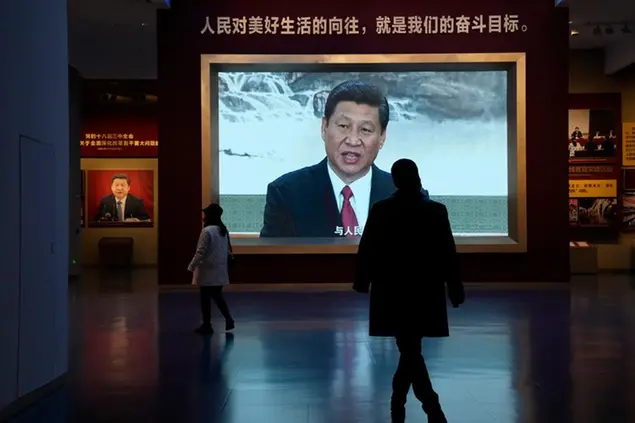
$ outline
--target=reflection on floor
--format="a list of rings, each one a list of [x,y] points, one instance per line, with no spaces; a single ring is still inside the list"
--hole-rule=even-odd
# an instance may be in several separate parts
[[[72,335],[70,380],[67,386],[12,420],[16,423],[39,422],[128,422],[311,423],[388,422],[388,402],[397,354],[393,341],[367,338],[367,298],[342,288],[325,292],[315,289],[234,290],[226,295],[238,321],[234,337],[225,335],[219,318],[219,332],[206,340],[190,332],[199,323],[195,293],[176,289],[157,293],[152,272],[119,275],[87,275],[72,288]],[[578,278],[570,285],[537,285],[533,288],[513,289],[507,286],[471,288],[466,306],[451,311],[452,337],[424,342],[424,350],[434,383],[450,422],[473,423],[608,423],[635,422],[635,292],[628,276],[607,275],[599,277]],[[408,422],[425,422],[425,417],[412,396],[408,404]]]

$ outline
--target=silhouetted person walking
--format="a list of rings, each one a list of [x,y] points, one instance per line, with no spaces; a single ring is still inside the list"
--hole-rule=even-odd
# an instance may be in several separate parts
[[[391,408],[392,422],[405,422],[405,407],[407,395],[412,384],[416,398],[420,401],[430,423],[447,423],[446,419],[431,383],[421,349],[422,337],[448,337],[449,333],[446,302],[446,283],[451,304],[456,307],[464,302],[465,296],[460,276],[458,258],[446,207],[425,197],[421,192],[421,182],[416,164],[409,159],[401,159],[393,164],[391,172],[397,191],[392,196],[373,205],[359,245],[357,271],[354,288],[357,292],[370,293],[370,310],[369,335],[380,337],[395,337],[400,356],[398,367],[394,375]]]

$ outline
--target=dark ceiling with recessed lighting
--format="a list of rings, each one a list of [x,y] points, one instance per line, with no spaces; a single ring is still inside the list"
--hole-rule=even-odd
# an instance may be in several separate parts
[[[605,53],[605,73],[613,74],[635,62],[635,0],[567,0],[570,11],[570,30],[571,36],[570,43],[571,49],[585,49],[602,48]]]

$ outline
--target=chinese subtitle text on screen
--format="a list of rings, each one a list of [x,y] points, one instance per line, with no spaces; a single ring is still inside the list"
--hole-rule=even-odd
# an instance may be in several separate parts
[[[356,226],[352,228],[349,226],[345,227],[339,226],[337,226],[334,232],[335,235],[340,236],[361,236],[362,234],[362,227],[358,226]]]

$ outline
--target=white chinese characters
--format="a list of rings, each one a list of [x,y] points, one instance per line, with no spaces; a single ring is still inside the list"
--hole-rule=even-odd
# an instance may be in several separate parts
[[[220,16],[215,18],[206,16],[200,33],[210,35],[362,35],[366,33],[366,28],[362,26],[357,18],[353,16],[343,17],[291,17],[287,16],[283,17],[269,16],[234,17]]]
[[[485,33],[504,33],[527,32],[527,25],[520,25],[519,16],[514,14],[505,14],[507,15],[471,16],[462,15],[456,16],[381,16],[376,18],[376,34],[381,35],[414,34],[462,34]]]
[[[363,232],[363,228],[359,226],[352,227],[347,227],[337,226],[334,232],[335,235],[340,236],[361,236]]]
[[[206,16],[200,34],[219,35],[329,35],[333,36],[346,35],[350,36],[366,34],[366,28],[356,16],[333,16],[329,17],[317,16],[302,16],[298,17],[282,16],[252,16],[232,17],[224,16],[214,17]],[[379,16],[375,18],[375,35],[450,34],[479,34],[490,33],[509,34],[527,31],[527,26],[520,23],[519,14],[505,14],[503,15],[482,15],[472,16],[462,15],[452,16],[448,15],[438,16],[433,15],[425,16]]]

